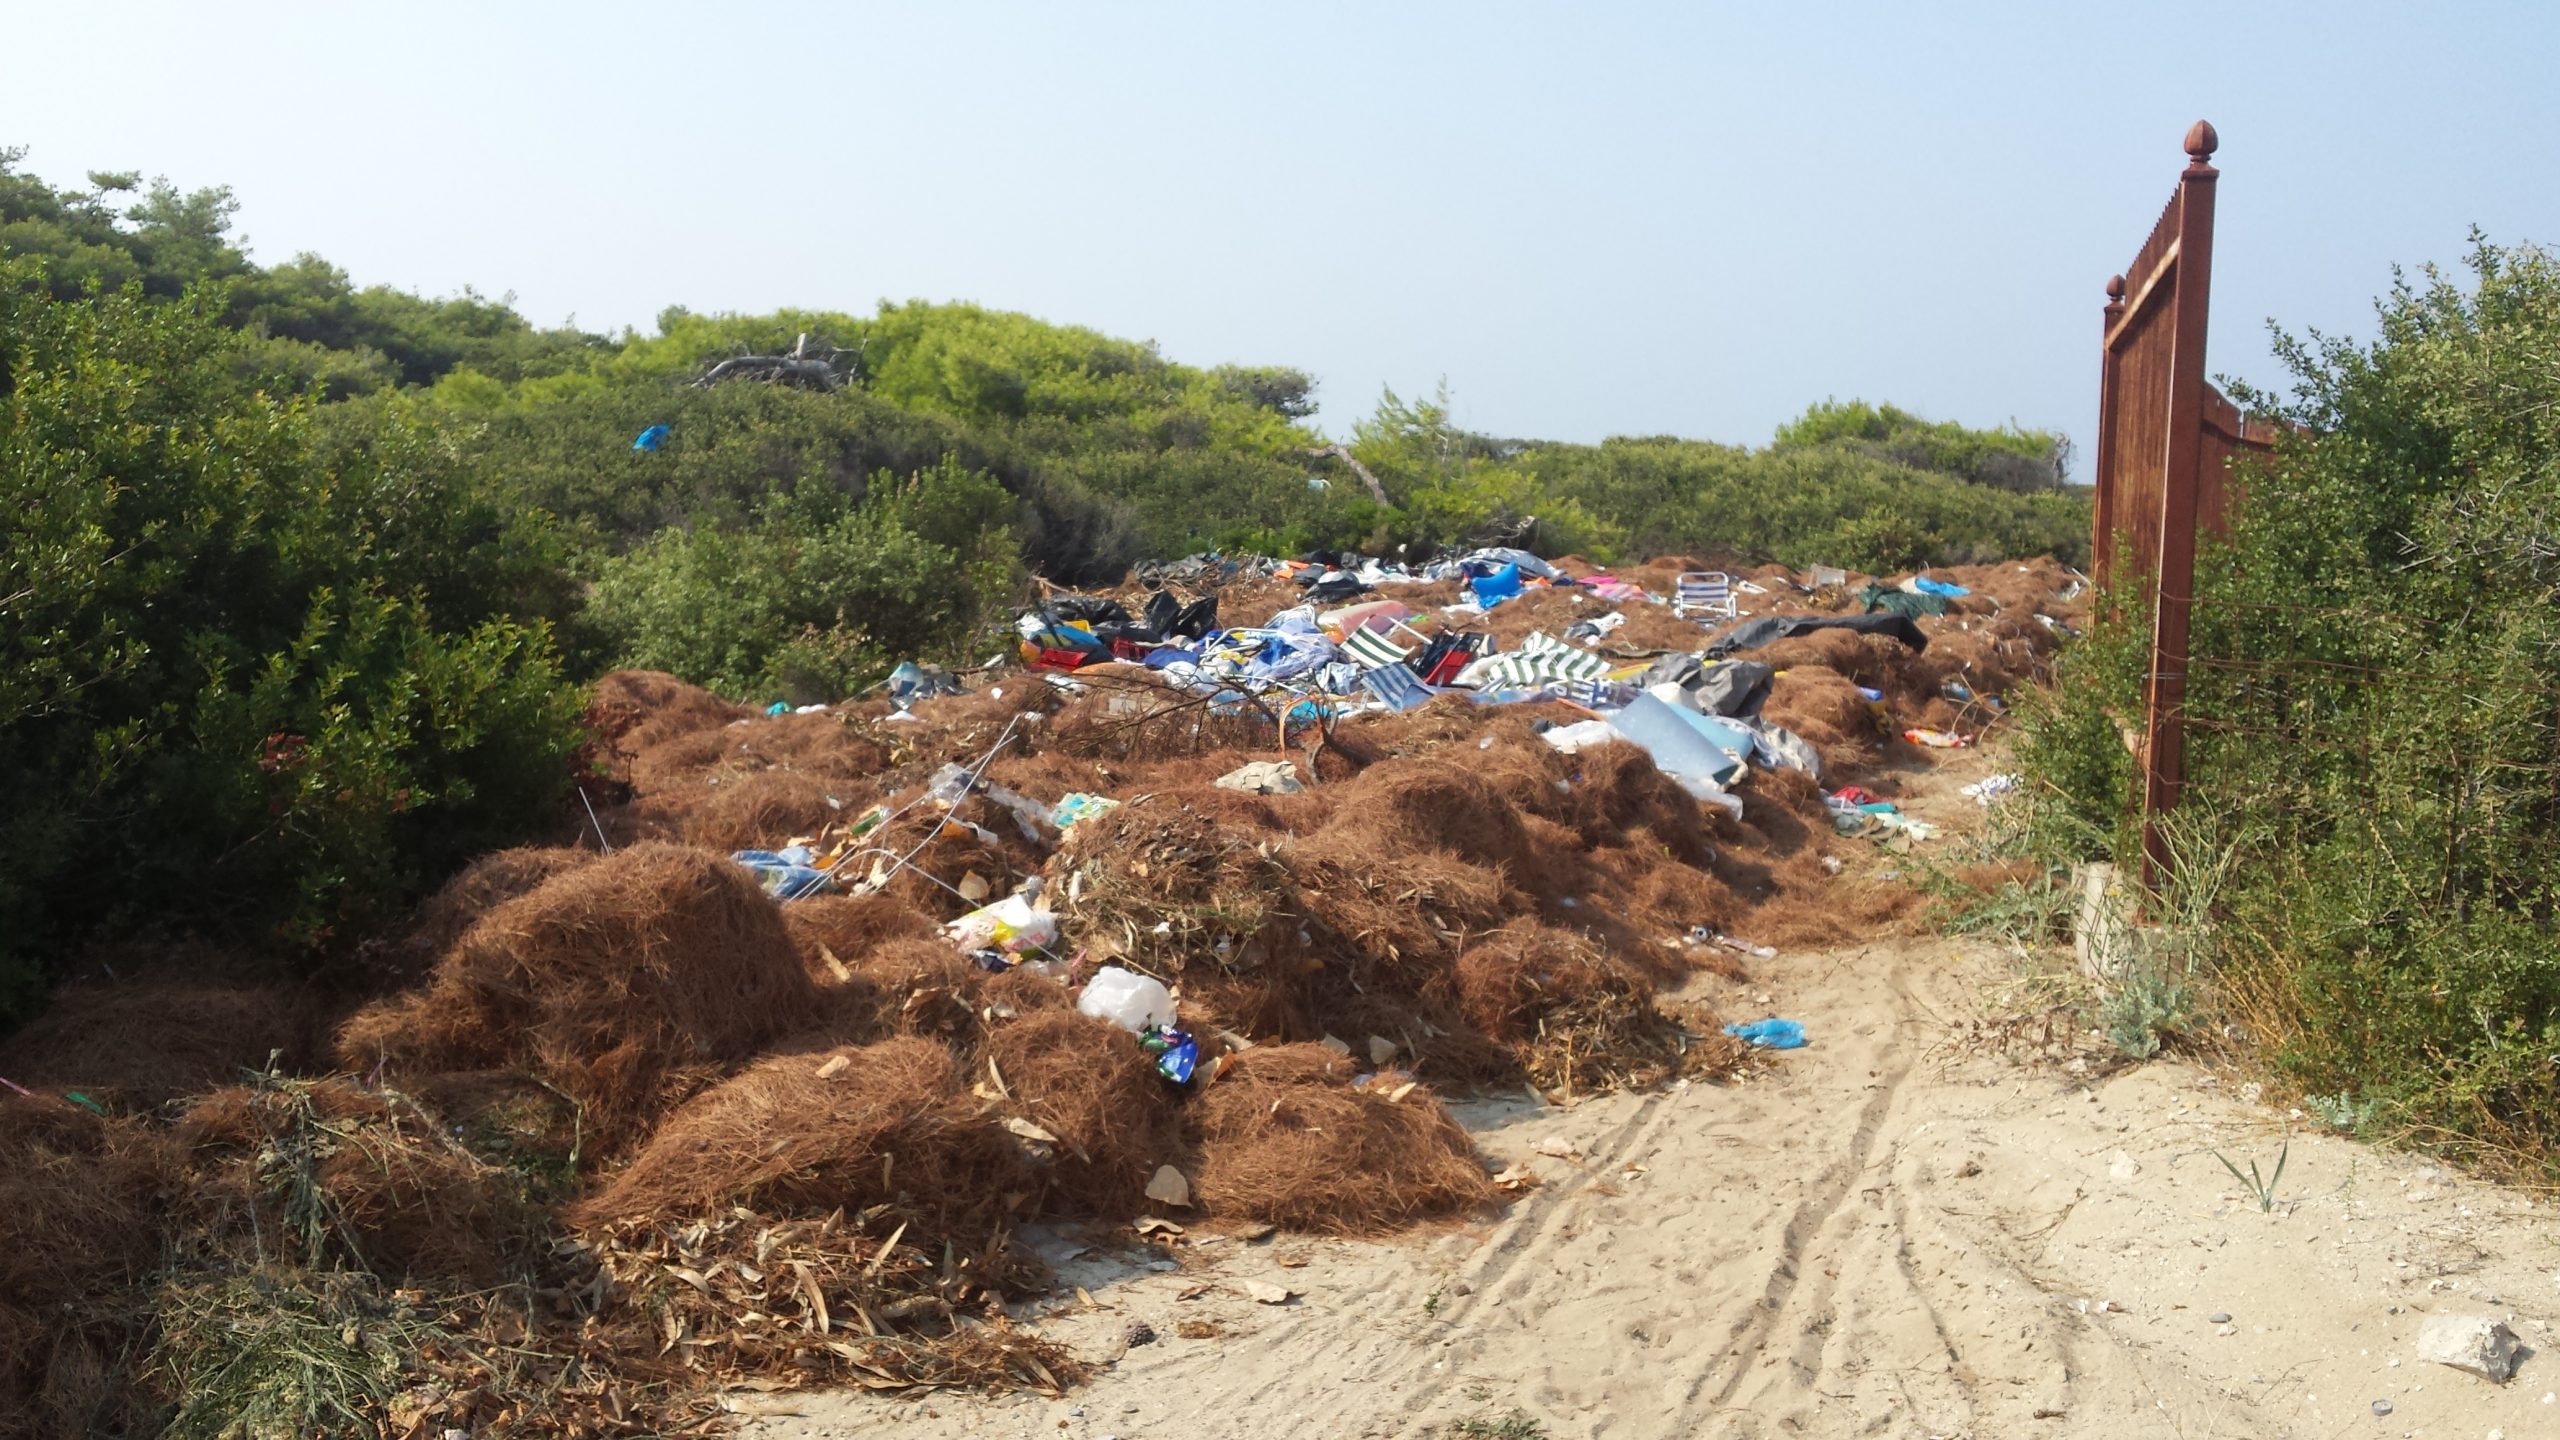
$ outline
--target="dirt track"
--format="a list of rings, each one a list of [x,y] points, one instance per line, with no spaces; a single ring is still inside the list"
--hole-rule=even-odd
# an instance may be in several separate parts
[[[2103,1042],[2067,1026],[2050,1049],[2029,1001],[2017,955],[1942,942],[1896,942],[1758,961],[1749,983],[1704,982],[1726,1013],[1800,1018],[1813,1040],[1745,1084],[1609,1096],[1564,1109],[1522,1099],[1463,1108],[1490,1157],[1526,1162],[1545,1182],[1490,1224],[1383,1243],[1219,1238],[1160,1252],[1119,1236],[1058,1237],[1052,1253],[1068,1286],[1040,1323],[1087,1355],[1120,1359],[1070,1397],[739,1396],[771,1440],[884,1432],[921,1437],[1394,1437],[1465,1433],[1452,1425],[1524,1413],[1552,1436],[2254,1437],[2560,1435],[2560,1357],[2532,1356],[2505,1388],[2415,1358],[2410,1346],[2428,1313],[2496,1314],[2538,1348],[2560,1303],[2550,1206],[2342,1139],[2296,1133],[2271,1216],[2233,1182],[2213,1153],[2271,1166],[2290,1119],[2196,1067],[2171,1061],[2107,1072]],[[1241,1288],[1250,1279],[1299,1292],[1285,1308],[1256,1304]],[[1184,1321],[1215,1324],[1217,1338],[1181,1339]],[[1141,1323],[1158,1338],[1126,1346]]]

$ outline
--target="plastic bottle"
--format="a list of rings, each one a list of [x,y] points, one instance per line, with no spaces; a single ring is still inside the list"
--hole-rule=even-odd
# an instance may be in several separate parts
[[[947,804],[956,804],[968,794],[971,787],[970,774],[965,768],[955,763],[946,763],[927,781],[927,792],[929,797]]]
[[[1158,980],[1113,965],[1098,969],[1079,997],[1077,1007],[1079,1013],[1108,1020],[1138,1035],[1175,1025],[1175,1003],[1166,987]]]

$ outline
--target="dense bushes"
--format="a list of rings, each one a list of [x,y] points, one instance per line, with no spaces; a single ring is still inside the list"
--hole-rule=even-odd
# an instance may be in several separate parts
[[[2547,252],[2477,246],[2469,287],[2435,274],[2396,287],[2379,306],[2379,338],[2364,348],[2318,337],[2284,347],[2297,381],[2292,401],[2248,397],[2303,426],[2247,484],[2229,539],[2199,555],[2189,698],[2189,782],[2182,829],[2199,855],[2237,852],[2220,907],[2219,988],[2293,1082],[2340,1113],[2390,1117],[2413,1132],[2551,1168],[2560,1130],[2560,970],[2553,953],[2555,907],[2560,907],[2560,723],[2550,680],[2560,649],[2560,368],[2560,266]],[[2109,714],[2134,717],[2138,635],[2116,634],[2071,656],[2072,677],[2034,727],[2027,757],[2099,829],[2120,815],[2126,771]]]
[[[309,943],[342,935],[464,854],[520,836],[562,785],[579,677],[625,663],[672,670],[740,698],[840,699],[903,659],[978,658],[1030,573],[1069,586],[1108,583],[1139,558],[1215,547],[1290,554],[1318,546],[1410,555],[1495,539],[1594,557],[1683,551],[1877,567],[2081,549],[2084,511],[2075,498],[2004,491],[1993,464],[2051,457],[2052,437],[1927,424],[1889,407],[1820,406],[1764,450],[1657,439],[1566,446],[1497,440],[1455,426],[1445,396],[1411,404],[1389,393],[1341,446],[1311,426],[1313,380],[1287,367],[1182,365],[1145,344],[966,304],[884,303],[874,312],[704,316],[671,306],[649,336],[535,328],[505,301],[360,288],[319,256],[260,266],[233,242],[231,196],[108,173],[56,191],[0,153],[0,686],[0,1016],[26,988],[29,958],[72,929],[140,924]],[[722,357],[787,351],[803,338],[846,356],[843,387],[694,382]]]
[[[904,655],[950,653],[1000,616],[1020,584],[1009,497],[992,479],[947,463],[902,482],[877,484],[857,505],[823,483],[776,496],[748,528],[667,529],[627,554],[606,561],[587,618],[623,663],[675,673],[733,694],[773,695],[801,703],[839,699],[879,678]]]
[[[393,417],[329,468],[315,454],[306,406],[278,404],[238,387],[218,289],[165,303],[130,292],[62,302],[29,261],[0,261],[0,711],[0,771],[11,793],[0,813],[0,1013],[27,997],[35,960],[64,925],[146,917],[178,927],[221,921],[307,940],[366,914],[418,876],[519,830],[564,779],[575,707],[561,687],[545,625],[513,618],[512,592],[547,564],[525,517],[504,517],[473,478]]]

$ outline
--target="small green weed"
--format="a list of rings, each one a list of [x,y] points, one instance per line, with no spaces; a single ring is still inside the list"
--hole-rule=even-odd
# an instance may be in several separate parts
[[[2271,1173],[2261,1177],[2257,1162],[2252,1158],[2246,1175],[2227,1157],[2217,1150],[2212,1152],[2237,1181],[2247,1188],[2259,1202],[2262,1213],[2272,1213],[2276,1203],[2276,1190],[2289,1156],[2290,1138],[2288,1134]]]
[[[1546,1440],[1547,1434],[1541,1422],[1522,1411],[1515,1409],[1499,1419],[1475,1417],[1454,1422],[1446,1433],[1453,1436],[1479,1437],[1483,1440]]]
[[[1442,1300],[1442,1291],[1436,1289],[1426,1297],[1423,1306],[1426,1316],[1435,1316]]]
[[[2305,1107],[2331,1128],[2350,1134],[2364,1134],[2376,1124],[2384,1108],[2383,1101],[2375,1097],[2357,1098],[2342,1090],[2334,1095],[2309,1095],[2304,1098]]]
[[[2166,1042],[2194,1024],[2193,994],[2189,988],[2147,967],[2128,972],[2118,988],[2101,1003],[2099,1018],[2113,1044],[2129,1059],[2147,1059],[2157,1054]]]
[[[205,1282],[173,1283],[160,1291],[160,1335],[149,1366],[180,1401],[165,1433],[172,1440],[231,1440],[248,1437],[370,1432],[384,1404],[399,1390],[404,1361],[435,1331],[381,1294],[372,1277],[354,1272],[281,1272],[247,1274]]]

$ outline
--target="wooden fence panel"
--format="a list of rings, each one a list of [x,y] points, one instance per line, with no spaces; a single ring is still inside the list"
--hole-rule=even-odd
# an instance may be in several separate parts
[[[2205,353],[2211,278],[2218,136],[2201,120],[2186,134],[2187,167],[2129,270],[2108,280],[2103,315],[2101,397],[2092,539],[2095,575],[2119,602],[2138,597],[2149,609],[2150,657],[2146,675],[2140,793],[2145,879],[2155,883],[2168,858],[2159,820],[2176,803],[2184,778],[2184,707],[2195,550],[2199,529],[2219,531],[2228,506],[2229,463],[2236,454],[2272,443],[2268,427],[2248,420],[2206,380]]]

